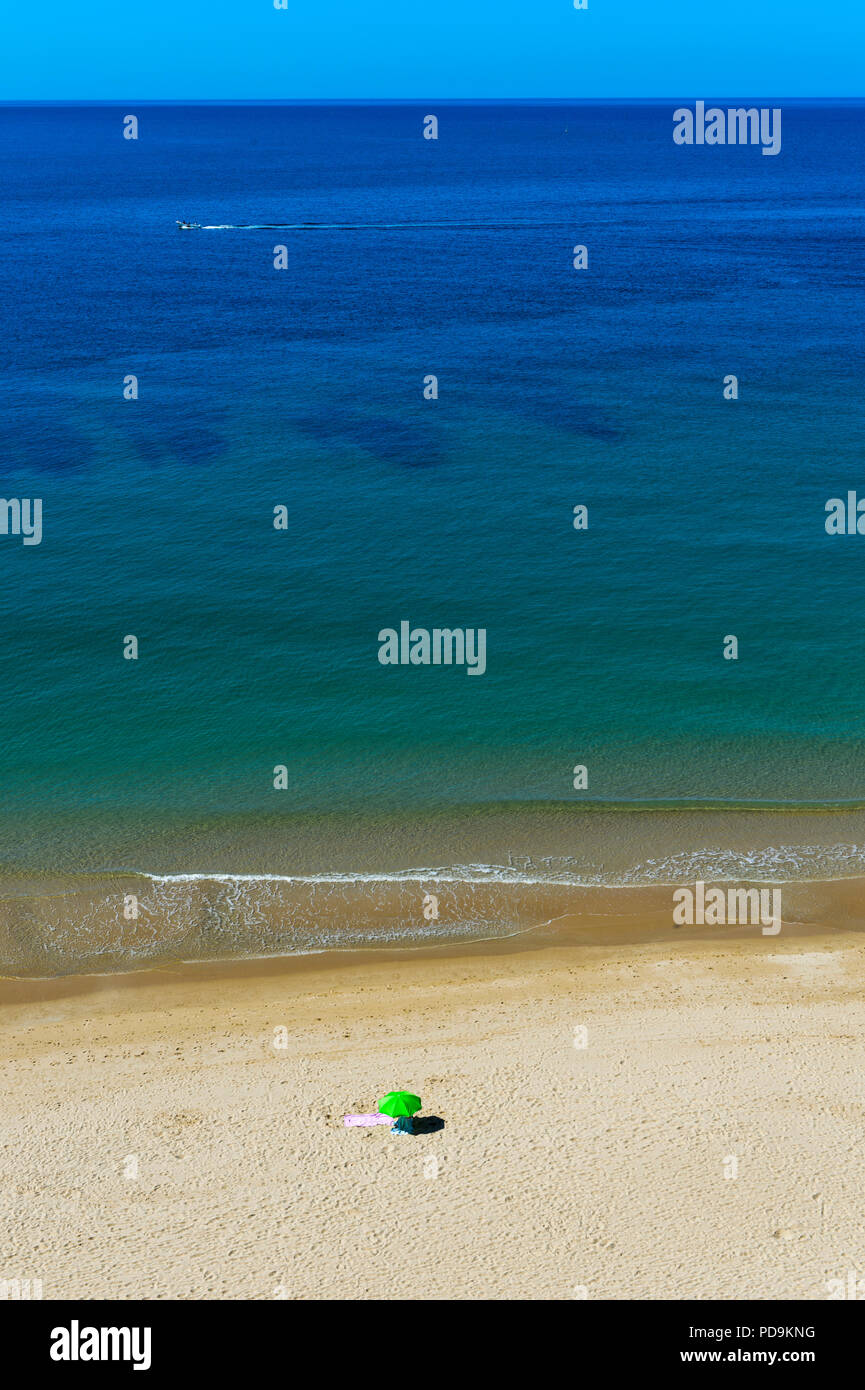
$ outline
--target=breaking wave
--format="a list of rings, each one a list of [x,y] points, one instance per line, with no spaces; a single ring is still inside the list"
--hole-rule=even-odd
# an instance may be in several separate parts
[[[54,975],[121,971],[172,960],[193,961],[306,954],[332,950],[413,947],[501,938],[531,931],[571,914],[609,920],[635,911],[635,890],[646,910],[662,911],[667,887],[703,880],[707,882],[801,884],[865,876],[865,845],[839,844],[831,846],[779,846],[751,853],[715,848],[647,860],[614,875],[553,857],[499,865],[476,864],[407,869],[381,873],[341,873],[305,875],[161,874],[122,870],[69,877],[51,884],[21,883],[0,893],[0,972],[9,975]]]

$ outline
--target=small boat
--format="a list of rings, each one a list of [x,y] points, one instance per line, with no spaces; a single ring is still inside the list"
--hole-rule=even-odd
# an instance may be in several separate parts
[[[180,230],[201,229],[201,224],[194,222],[182,220],[177,220],[176,224]]]

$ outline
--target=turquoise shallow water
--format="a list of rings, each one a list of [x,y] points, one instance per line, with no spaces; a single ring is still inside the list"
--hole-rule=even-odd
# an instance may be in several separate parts
[[[4,495],[43,498],[42,544],[1,536],[3,744],[0,861],[9,884],[120,869],[165,874],[354,874],[486,864],[504,872],[521,854],[565,859],[580,882],[651,878],[650,862],[717,868],[716,852],[744,856],[729,872],[771,872],[774,853],[799,877],[859,869],[859,811],[824,816],[826,805],[865,803],[862,537],[826,535],[824,502],[860,485],[863,436],[862,107],[789,107],[781,155],[674,147],[667,107],[636,107],[450,107],[436,148],[419,138],[419,108],[164,108],[147,110],[146,138],[130,149],[112,108],[0,109],[6,210],[1,235]],[[380,665],[377,633],[406,619],[415,627],[484,627],[488,670]],[[176,233],[174,217],[233,223],[289,220],[484,223],[476,227]],[[738,810],[708,820],[685,813],[692,806],[800,808],[785,821],[748,821],[753,857]],[[574,243],[590,246],[589,271],[572,270]],[[271,266],[276,235],[288,245],[288,270]],[[121,399],[126,373],[139,376],[139,400]],[[721,659],[726,634],[739,636],[739,661]],[[124,635],[138,635],[140,659],[122,660]],[[737,374],[740,400],[723,401],[721,381]],[[575,504],[589,506],[589,530],[572,529]],[[423,400],[426,374],[439,376],[439,400]],[[588,789],[573,790],[574,765],[588,766]],[[273,530],[273,506],[288,507],[287,530]],[[287,788],[273,789],[274,766],[287,767]]]

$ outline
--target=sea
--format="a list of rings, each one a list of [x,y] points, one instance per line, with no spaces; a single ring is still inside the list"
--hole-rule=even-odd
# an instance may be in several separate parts
[[[0,973],[43,976],[124,971],[159,962],[443,944],[528,933],[600,889],[613,916],[616,891],[696,881],[812,883],[865,876],[865,535],[828,533],[826,502],[865,492],[865,104],[717,98],[717,104],[781,108],[782,147],[675,145],[672,111],[687,102],[617,102],[0,106],[0,431],[7,534],[0,534]],[[456,664],[382,664],[380,634],[403,624],[486,633],[485,671]],[[14,502],[41,502],[40,543],[14,533]]]

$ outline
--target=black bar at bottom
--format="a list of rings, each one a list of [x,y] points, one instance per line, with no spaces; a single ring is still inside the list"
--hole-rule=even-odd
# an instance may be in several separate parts
[[[511,1371],[514,1352],[528,1353],[540,1375],[552,1369],[623,1371],[700,1373],[707,1368],[761,1367],[767,1371],[799,1366],[827,1375],[857,1363],[862,1340],[862,1319],[841,1300],[821,1302],[575,1302],[437,1303],[233,1302],[6,1302],[0,1305],[0,1320],[6,1353],[20,1370],[92,1376],[107,1368],[114,1374],[156,1375],[210,1371],[219,1376],[276,1374],[296,1379],[303,1359],[303,1379],[315,1373],[316,1358],[327,1377],[378,1368],[386,1373],[465,1373],[471,1363],[488,1378],[499,1365]]]

